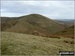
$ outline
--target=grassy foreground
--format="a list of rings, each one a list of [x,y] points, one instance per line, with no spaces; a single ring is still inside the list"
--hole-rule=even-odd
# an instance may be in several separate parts
[[[1,48],[1,54],[4,55],[46,55],[55,54],[59,54],[59,51],[73,51],[74,47],[73,48],[74,44],[70,42],[74,40],[71,38],[63,38],[61,37],[60,39],[56,38],[49,38],[37,36],[24,34],[17,33],[7,32],[2,32],[1,36],[2,34],[1,42],[1,46],[2,50]]]

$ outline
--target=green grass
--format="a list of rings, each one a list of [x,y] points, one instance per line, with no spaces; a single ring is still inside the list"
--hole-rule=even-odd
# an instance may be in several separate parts
[[[74,47],[73,48],[74,44],[64,42],[64,40],[69,41],[73,41],[73,39],[69,38],[65,38],[61,37],[60,39],[56,38],[49,38],[38,36],[23,34],[18,33],[6,32],[2,32],[1,45],[2,49],[1,47],[1,54],[4,55],[46,55],[55,54],[59,54],[59,51],[73,51]]]

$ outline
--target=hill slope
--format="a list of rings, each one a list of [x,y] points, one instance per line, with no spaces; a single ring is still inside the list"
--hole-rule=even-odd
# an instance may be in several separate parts
[[[69,27],[75,24],[74,23],[75,20],[65,20],[67,21],[63,20],[65,21],[61,20],[55,20],[58,22],[62,24],[67,27]]]
[[[14,18],[5,17],[1,17],[1,20],[0,25],[1,31],[4,31],[9,28],[14,26],[17,22],[18,21],[17,18],[12,17]]]
[[[5,30],[4,31],[14,32],[23,33],[31,34],[35,35],[46,36],[50,36],[48,35],[53,34],[64,29],[64,26],[63,25],[59,23],[44,16],[37,14],[32,14],[24,16],[18,18],[16,22],[16,20],[11,20],[13,23],[10,22],[10,24],[14,25],[11,27],[9,27]],[[2,28],[4,28],[3,26]]]
[[[72,27],[67,28],[60,32],[57,33],[60,35],[70,37],[74,38],[74,25],[70,26]]]
[[[67,38],[59,38],[61,39],[55,38],[49,38],[37,36],[30,35],[17,33],[6,32],[2,32],[1,45],[2,49],[1,50],[2,52],[1,53],[5,55],[46,55],[55,54],[59,54],[59,51],[73,51],[74,47],[73,49],[74,44],[70,43],[73,42],[73,39],[69,38],[71,39]]]

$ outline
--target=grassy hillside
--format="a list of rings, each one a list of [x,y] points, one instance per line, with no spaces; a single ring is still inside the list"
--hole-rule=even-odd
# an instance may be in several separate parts
[[[74,46],[73,41],[73,39],[69,38],[63,38],[61,37],[60,39],[56,38],[49,38],[37,36],[30,35],[17,33],[6,32],[2,32],[2,39],[1,37],[2,41],[1,39],[1,45],[2,49],[0,50],[3,52],[0,52],[4,55],[43,55],[58,54],[60,50],[61,51],[73,51],[74,47],[72,46]]]
[[[72,27],[66,28],[62,31],[57,33],[58,34],[62,36],[70,37],[74,38],[74,25],[70,26]]]
[[[50,35],[60,31],[64,29],[64,26],[63,25],[59,23],[44,16],[37,14],[32,14],[28,15],[20,17],[13,19],[15,18],[12,19],[11,17],[11,20],[1,20],[4,21],[8,21],[4,23],[2,23],[2,28],[1,26],[2,31],[15,32],[19,33],[23,33],[35,35],[44,36],[50,36]]]
[[[68,28],[64,29],[65,30],[60,33],[64,34],[70,34],[74,35],[74,25]]]
[[[64,27],[64,26],[57,22],[53,20],[51,20],[51,19],[41,15],[37,14],[32,14],[25,16],[19,18],[21,19],[20,22],[25,21],[33,25],[34,26],[36,26],[40,28],[50,32],[53,33],[54,33],[63,29]],[[62,29],[59,29],[60,28]]]
[[[1,20],[0,25],[1,31],[5,31],[5,30],[14,26],[17,22],[18,21],[17,18],[12,17],[14,18],[5,17],[1,17]]]

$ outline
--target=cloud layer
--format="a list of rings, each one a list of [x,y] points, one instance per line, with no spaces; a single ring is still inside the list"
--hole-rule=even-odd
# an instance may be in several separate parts
[[[41,14],[50,18],[55,19],[74,19],[74,1],[1,1],[1,16],[13,17],[18,16],[16,17],[21,16],[34,13],[37,14]]]

